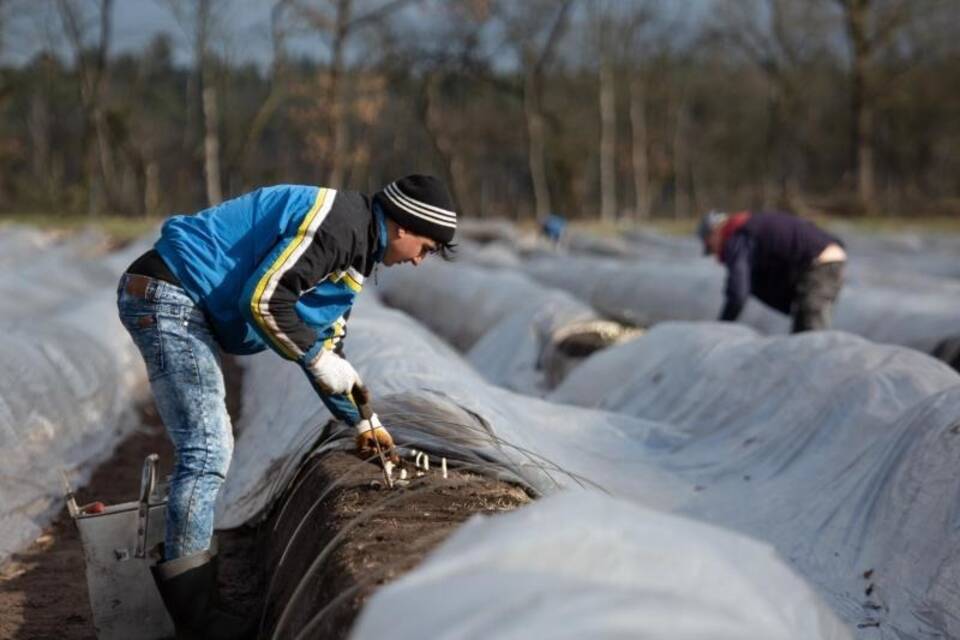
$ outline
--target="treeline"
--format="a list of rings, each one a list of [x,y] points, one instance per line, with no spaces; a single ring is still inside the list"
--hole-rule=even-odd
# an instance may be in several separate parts
[[[405,172],[429,171],[445,178],[466,215],[532,217],[555,211],[574,217],[613,219],[693,215],[707,208],[774,207],[799,211],[917,215],[960,213],[960,3],[943,0],[723,0],[683,3],[648,0],[273,0],[270,29],[274,57],[268,66],[236,63],[223,52],[231,0],[163,0],[161,4],[176,15],[191,41],[192,65],[177,65],[170,36],[157,37],[137,54],[113,55],[112,0],[61,0],[23,4],[0,0],[0,39],[12,10],[37,12],[60,43],[21,66],[0,68],[0,211],[149,215],[194,210],[267,183],[302,182],[371,191]],[[315,42],[316,55],[294,57],[292,42]]]

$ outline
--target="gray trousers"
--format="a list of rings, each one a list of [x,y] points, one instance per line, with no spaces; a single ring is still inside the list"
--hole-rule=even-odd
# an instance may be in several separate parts
[[[796,333],[805,331],[829,329],[831,322],[831,311],[843,285],[844,262],[831,262],[812,266],[802,274],[798,282],[792,310],[793,323],[792,332]]]

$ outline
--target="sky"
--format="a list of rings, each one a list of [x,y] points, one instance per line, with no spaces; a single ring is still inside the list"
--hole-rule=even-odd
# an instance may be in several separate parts
[[[174,39],[176,61],[186,65],[191,57],[189,42],[185,32],[163,0],[115,0],[111,49],[112,55],[140,50],[158,34],[166,32]],[[236,61],[252,61],[261,64],[269,64],[272,54],[269,31],[271,2],[267,0],[229,0],[230,11],[225,14],[225,33],[230,34],[225,43],[229,56]],[[51,13],[25,18],[23,12],[8,18],[10,25],[0,52],[0,61],[5,64],[20,65],[44,48],[57,47],[61,25],[56,14]],[[96,28],[90,32],[96,35]],[[223,45],[223,39],[217,39]]]
[[[189,45],[183,29],[176,20],[171,11],[156,0],[115,0],[115,50],[120,51],[138,51],[158,33],[166,32],[175,38],[178,60],[185,61],[189,59]],[[262,60],[269,59],[271,52],[269,35],[270,7],[272,3],[267,0],[231,0],[230,11],[224,19],[228,21],[227,32],[242,40],[230,43],[233,53],[243,59]]]
[[[114,0],[111,54],[141,51],[157,34],[166,33],[173,37],[175,60],[178,64],[189,65],[191,60],[190,43],[184,29],[177,21],[166,0]],[[221,12],[224,36],[213,38],[214,43],[223,48],[219,52],[235,63],[252,62],[266,68],[272,60],[270,32],[270,10],[273,3],[269,0],[219,0],[230,10]],[[24,6],[37,7],[47,0],[13,0],[12,8],[7,9],[6,28],[0,48],[0,64],[17,66],[23,64],[44,49],[53,49],[68,55],[62,40],[62,27],[57,13],[50,11],[40,15],[22,10]],[[663,4],[674,18],[690,24],[706,14],[714,0],[666,0]],[[291,54],[309,56],[312,51],[325,51],[316,38],[302,38],[288,41]],[[97,24],[91,24],[90,34],[96,36]]]

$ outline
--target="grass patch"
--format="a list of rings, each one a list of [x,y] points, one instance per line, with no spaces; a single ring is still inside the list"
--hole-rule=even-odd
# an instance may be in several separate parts
[[[960,216],[899,217],[889,216],[847,217],[822,215],[808,217],[820,226],[841,232],[869,235],[894,235],[900,233],[917,233],[927,235],[960,235]],[[570,223],[573,228],[601,236],[615,236],[627,230],[648,230],[671,236],[694,236],[700,217],[680,219],[666,218],[654,218],[642,222],[622,221],[613,223],[607,222],[579,220]]]
[[[847,230],[870,235],[903,233],[907,232],[933,235],[937,234],[956,235],[960,234],[960,216],[916,217],[901,217],[879,216],[857,217],[846,218],[821,216],[815,219],[817,223],[831,228]]]

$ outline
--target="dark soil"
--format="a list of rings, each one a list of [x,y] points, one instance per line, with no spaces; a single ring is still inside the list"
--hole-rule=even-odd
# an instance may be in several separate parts
[[[390,581],[416,566],[425,554],[442,542],[457,526],[474,514],[511,510],[529,501],[527,494],[518,487],[480,475],[452,470],[444,481],[435,461],[431,472],[402,488],[383,490],[379,468],[346,453],[333,453],[306,461],[292,485],[292,489],[264,525],[265,561],[276,577],[268,583],[263,628],[271,636],[288,606],[289,610],[278,637],[290,639],[310,625],[306,638],[345,638],[363,604],[376,587]],[[294,595],[302,580],[302,592]]]
[[[57,519],[28,549],[15,555],[0,571],[0,639],[19,640],[68,640],[95,639],[95,634],[89,604],[82,550],[78,532],[64,507]],[[151,400],[141,407],[142,426],[120,444],[110,459],[96,469],[88,485],[77,490],[78,504],[99,500],[107,504],[136,500],[143,460],[150,453],[160,453],[160,477],[169,474],[173,458],[171,446]],[[254,530],[219,531],[221,584],[225,609],[249,612],[259,609],[263,587]],[[238,405],[240,379],[239,370],[231,360],[224,361],[228,390],[228,408],[233,412]]]

